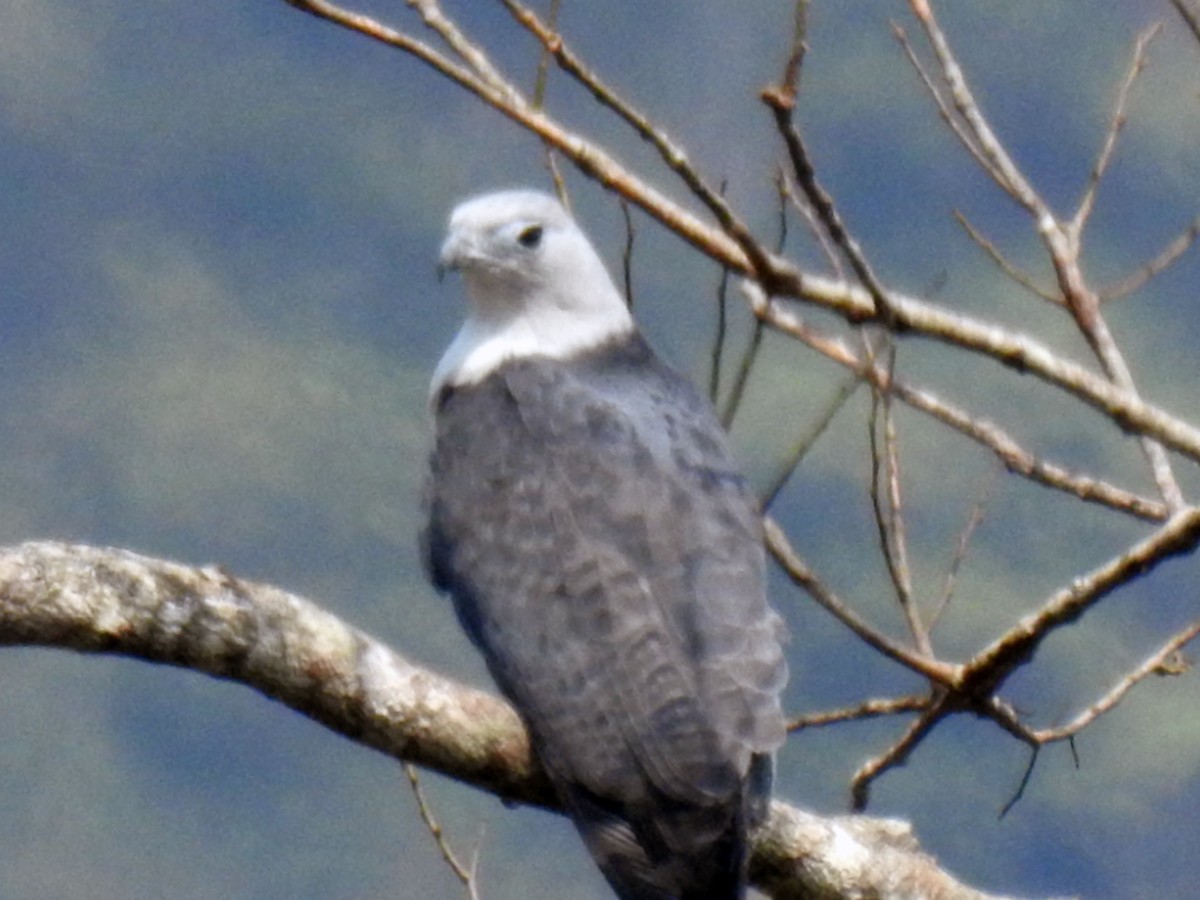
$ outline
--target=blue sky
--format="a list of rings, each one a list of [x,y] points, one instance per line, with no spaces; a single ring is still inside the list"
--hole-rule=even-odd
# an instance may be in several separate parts
[[[457,283],[437,284],[432,267],[450,206],[489,187],[547,183],[538,143],[417,63],[276,3],[71,3],[49,0],[0,8],[0,508],[3,541],[48,537],[117,545],[270,581],[322,603],[414,659],[480,684],[487,679],[444,603],[422,581],[415,552],[429,373],[462,314]],[[454,897],[458,889],[421,825],[399,767],[238,686],[129,661],[11,648],[1,653],[0,897]],[[954,722],[876,787],[874,812],[912,819],[927,847],[968,882],[1011,894],[1154,898],[1188,893],[1200,786],[1195,681],[1153,681],[1080,739],[1078,771],[1063,746],[1046,750],[1023,802],[1002,822],[995,817],[1022,775],[1027,751],[984,722]],[[945,4],[944,23],[997,130],[1058,211],[1078,198],[1138,30],[1158,17],[1168,24],[1134,98],[1129,127],[1086,240],[1087,267],[1101,285],[1139,265],[1195,217],[1200,181],[1199,51],[1164,2],[1018,0],[1004,4]],[[908,23],[904,3],[815,2],[800,117],[821,173],[887,284],[1039,334],[1050,344],[1087,359],[1066,321],[1001,278],[951,220],[959,208],[1041,278],[1049,273],[1028,223],[949,139],[890,34],[889,19]],[[617,88],[670,129],[761,235],[775,230],[772,171],[782,152],[756,94],[779,70],[790,19],[784,3],[565,3],[561,23],[579,51]],[[1142,533],[1119,517],[1002,478],[939,641],[948,657],[968,653],[1062,583]],[[865,395],[856,398],[793,479],[778,511],[817,570],[883,627],[900,627],[875,550],[865,501]],[[1011,688],[1016,703],[1039,723],[1059,722],[1195,613],[1194,562],[1181,559],[1051,642]],[[1132,444],[1046,390],[939,347],[902,343],[902,370],[998,421],[1052,458],[1146,490],[1145,468]],[[482,887],[488,899],[607,896],[566,823],[428,775],[431,802],[461,849],[481,842]],[[916,416],[900,417],[919,587],[932,596],[988,464],[983,454]],[[639,214],[634,273],[638,312],[655,345],[693,377],[706,379],[717,272]],[[1145,394],[1173,410],[1193,410],[1200,370],[1195,344],[1200,266],[1191,258],[1110,314]],[[759,484],[834,389],[841,373],[784,341],[771,337],[733,434]],[[774,598],[794,630],[792,708],[808,711],[915,686],[778,581]],[[852,770],[899,733],[896,721],[796,736],[781,755],[779,794],[825,812],[842,811]],[[641,144],[556,72],[548,105],[682,201],[684,191]],[[531,84],[537,52],[495,4],[449,4],[520,84]],[[622,222],[614,201],[573,173],[568,177],[580,216],[610,262],[619,260]],[[788,250],[811,266],[821,261],[795,222]],[[402,4],[376,4],[376,12],[415,30],[420,24]],[[734,349],[748,330],[741,310],[734,314]],[[1194,471],[1181,470],[1185,490],[1200,490]]]

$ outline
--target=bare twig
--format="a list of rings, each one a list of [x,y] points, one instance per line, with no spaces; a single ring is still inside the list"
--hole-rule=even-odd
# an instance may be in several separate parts
[[[710,360],[709,381],[709,400],[715,407],[719,400],[724,350],[727,338],[728,322],[728,294],[729,268],[722,268],[717,288],[716,300],[717,316]]]
[[[1136,578],[1141,577],[1171,557],[1191,551],[1200,540],[1200,507],[1190,507],[1176,513],[1150,536],[1129,548],[1126,552],[1084,575],[1076,577],[1071,584],[1050,597],[1040,609],[1022,619],[1005,634],[975,656],[963,669],[963,683],[973,685],[977,694],[993,694],[1022,663],[1030,658],[1043,641],[1057,629],[1076,620],[1106,596]]]
[[[1103,288],[1097,292],[1100,301],[1105,302],[1126,297],[1141,289],[1144,285],[1178,261],[1194,243],[1200,231],[1200,218],[1197,218],[1177,237],[1152,259],[1129,276],[1116,283]]]
[[[837,251],[830,242],[828,235],[818,220],[811,206],[806,200],[803,195],[792,189],[789,179],[785,177],[782,186],[793,207],[801,216],[805,222],[808,231],[820,248],[823,256],[831,270],[838,279],[845,279],[842,261]]]
[[[479,900],[476,874],[478,857],[476,853],[469,868],[460,862],[450,846],[442,828],[434,816],[421,787],[416,767],[409,763],[402,763],[403,767],[418,807],[420,817],[433,838],[442,858],[455,876],[463,885],[470,900]]]
[[[1126,111],[1130,91],[1146,64],[1149,44],[1161,32],[1162,24],[1157,23],[1142,31],[1137,37],[1132,59],[1125,78],[1120,85],[1110,121],[1100,151],[1089,175],[1085,189],[1069,227],[1076,233],[1081,232],[1092,212],[1098,188],[1112,160],[1119,136],[1126,123]]]
[[[906,30],[897,23],[892,22],[891,26],[894,35],[936,107],[940,117],[980,168],[986,172],[1002,189],[1006,190],[1002,175],[993,167],[990,161],[977,144],[974,137],[957,114],[909,41]]]
[[[1130,72],[1119,95],[1111,126],[1075,217],[1061,223],[1017,166],[994,133],[972,93],[928,0],[910,0],[910,6],[922,25],[939,62],[942,81],[949,92],[977,155],[982,157],[984,167],[1012,198],[1028,211],[1052,261],[1062,298],[1109,380],[1133,397],[1138,393],[1130,370],[1099,309],[1099,299],[1086,283],[1080,263],[1081,238],[1100,178],[1106,169],[1122,123],[1128,88],[1141,70],[1146,45],[1156,32],[1152,28],[1139,36]],[[1139,441],[1164,502],[1174,511],[1183,508],[1185,501],[1162,443],[1143,434]]]
[[[799,92],[800,82],[803,64],[808,47],[807,40],[807,17],[810,0],[796,0],[793,12],[793,35],[788,55],[780,82],[781,88],[793,101]]]
[[[991,451],[1008,470],[1048,487],[1063,491],[1087,502],[1097,503],[1148,521],[1159,522],[1166,519],[1168,511],[1165,505],[1121,489],[1100,480],[1072,473],[1062,467],[1041,459],[1023,448],[1006,432],[991,422],[977,418],[937,397],[930,392],[894,378],[889,382],[883,381],[884,372],[877,367],[871,366],[841,340],[824,337],[806,324],[793,308],[767,299],[752,283],[744,282],[741,287],[753,309],[774,327],[797,339],[867,380],[879,389],[886,389],[908,405],[930,416]]]
[[[1073,737],[1098,718],[1113,709],[1136,684],[1152,675],[1180,675],[1189,667],[1175,662],[1181,650],[1200,634],[1200,619],[1174,635],[1138,666],[1124,675],[1110,690],[1067,723],[1058,727],[1035,730],[1034,735],[1041,744],[1064,740]]]
[[[825,230],[871,298],[873,318],[883,321],[890,329],[895,327],[888,294],[874,272],[861,248],[842,220],[831,195],[818,182],[810,155],[794,120],[794,97],[789,95],[786,87],[781,88],[777,86],[763,91],[760,96],[774,115],[777,128],[786,146],[792,165],[792,172],[798,186]]]
[[[634,303],[632,272],[633,256],[635,237],[635,228],[628,202],[622,198],[619,203],[625,227],[625,239],[622,252],[622,271],[624,292],[627,307],[632,310]]]
[[[514,19],[542,42],[562,69],[588,89],[598,102],[610,109],[631,127],[637,135],[654,147],[667,167],[681,178],[693,195],[707,207],[726,234],[732,238],[745,255],[752,271],[762,280],[768,280],[773,269],[765,251],[717,190],[713,189],[690,163],[683,149],[664,131],[656,126],[643,114],[622,98],[568,48],[561,35],[541,21],[533,11],[516,0],[501,0]]]
[[[572,212],[570,197],[558,163],[558,159],[553,146],[547,142],[543,141],[547,169],[555,189],[555,194],[568,213]],[[549,76],[549,68],[551,57],[548,51],[544,50],[539,56],[532,99],[532,107],[537,110],[543,110],[545,106],[545,99]],[[561,0],[550,0],[547,18],[551,28],[556,27]],[[627,303],[631,303],[631,295],[627,293]]]
[[[453,21],[443,13],[438,0],[405,0],[407,6],[416,10],[425,25],[439,35],[443,42],[485,83],[492,89],[501,92],[508,92],[511,88],[498,70],[493,66],[485,53],[464,35]],[[318,7],[328,7],[328,12],[333,10],[326,4],[315,2],[311,6]]]
[[[1041,746],[1035,744],[1031,749],[1029,760],[1015,791],[1010,798],[1003,806],[997,817],[1003,820],[1007,815],[1023,797],[1032,777],[1036,764],[1039,759]]]
[[[951,686],[958,680],[958,667],[911,651],[876,630],[854,612],[846,603],[824,584],[796,553],[781,528],[769,517],[764,517],[764,530],[767,548],[786,575],[824,609],[829,612],[867,644],[889,658],[939,684]]]
[[[789,720],[787,727],[789,732],[796,733],[806,729],[913,712],[920,712],[928,708],[931,702],[929,696],[909,695],[904,697],[871,699],[848,707],[797,716]]]
[[[739,410],[754,367],[758,359],[766,329],[764,322],[756,317],[750,339],[741,357],[727,400],[720,413],[720,420],[726,429],[730,428]]]
[[[934,702],[914,720],[902,736],[889,749],[860,766],[851,779],[851,808],[858,812],[864,810],[869,802],[870,788],[874,781],[892,768],[903,765],[912,752],[938,723],[951,712],[943,699]]]
[[[881,551],[897,600],[905,617],[910,633],[919,652],[929,657],[933,656],[928,635],[915,606],[908,553],[899,470],[898,441],[888,392],[876,389],[873,394],[868,430],[868,436],[872,462],[869,493]],[[889,343],[885,351],[886,362],[875,363],[885,369],[886,374],[877,380],[891,381],[894,373],[895,347]]]
[[[954,130],[966,147],[1003,191],[1032,214],[1041,223],[1050,215],[1049,211],[1011,158],[983,115],[963,72],[927,0],[910,0],[910,7],[921,25],[938,61],[943,82],[948,92],[956,114],[964,125],[963,130]]]
[[[763,493],[763,508],[768,510],[808,452],[821,437],[838,413],[863,381],[862,377],[852,373],[844,378],[838,385],[833,395],[825,405],[821,413],[809,426],[795,443],[774,478],[770,479]]]
[[[960,533],[944,580],[942,593],[937,604],[930,615],[928,627],[931,632],[948,608],[954,595],[959,570],[967,555],[974,534],[984,517],[984,512],[996,480],[997,468],[991,467],[982,485],[966,522]]]
[[[1064,302],[1060,296],[1039,286],[1032,277],[1009,261],[994,243],[973,226],[963,213],[954,209],[953,216],[974,243],[978,245],[1005,275],[1036,296],[1058,306],[1063,306]]]

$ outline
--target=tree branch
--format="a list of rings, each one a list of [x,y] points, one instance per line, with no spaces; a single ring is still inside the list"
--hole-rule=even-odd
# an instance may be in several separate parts
[[[472,71],[446,59],[426,45],[367,16],[351,12],[324,0],[286,0],[290,5],[413,55],[557,149],[582,172],[638,207],[676,235],[719,264],[758,280],[769,295],[794,298],[818,305],[852,322],[874,321],[881,315],[878,295],[843,280],[824,278],[804,271],[755,243],[722,199],[710,192],[701,196],[722,224],[712,227],[632,173],[598,145],[573,132],[532,106],[509,82],[502,91],[479,78]],[[1149,436],[1195,460],[1200,460],[1200,430],[1034,341],[997,326],[892,290],[882,295],[889,325],[898,331],[916,334],[985,356],[1023,372],[1027,372],[1096,408],[1121,428]]]
[[[272,586],[244,581],[214,567],[191,567],[126,551],[50,542],[33,542],[0,549],[0,645],[47,645],[84,652],[117,654],[190,669],[247,685],[347,737],[400,760],[425,766],[510,800],[555,809],[554,795],[532,755],[520,719],[503,701],[416,666],[377,641],[310,602]],[[983,900],[988,896],[963,886],[921,851],[906,823],[863,817],[821,818],[776,801],[757,837],[752,869],[757,883],[776,897],[856,897],[901,898],[914,896],[908,885],[930,885],[920,896]]]

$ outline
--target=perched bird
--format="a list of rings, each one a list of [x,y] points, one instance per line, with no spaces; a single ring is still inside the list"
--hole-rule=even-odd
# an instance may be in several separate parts
[[[461,272],[470,306],[465,322],[436,369],[430,394],[435,426],[423,545],[431,582],[452,597],[461,624],[484,656],[494,679],[526,722],[536,752],[593,857],[621,900],[734,900],[745,896],[747,830],[766,813],[774,754],[785,735],[779,695],[786,678],[780,623],[765,597],[765,561],[757,503],[731,457],[725,436],[708,402],[649,349],[593,246],[556,199],[537,191],[513,190],[471,198],[453,210],[439,268]]]

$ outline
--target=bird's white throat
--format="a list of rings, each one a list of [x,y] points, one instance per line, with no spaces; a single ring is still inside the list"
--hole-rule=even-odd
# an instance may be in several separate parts
[[[564,360],[631,334],[636,330],[633,320],[624,303],[613,289],[615,302],[606,302],[588,310],[566,309],[554,305],[533,302],[516,311],[506,310],[507,315],[497,315],[492,311],[473,309],[436,367],[431,386],[431,395],[435,396],[444,387],[478,383],[507,361],[535,357]]]

